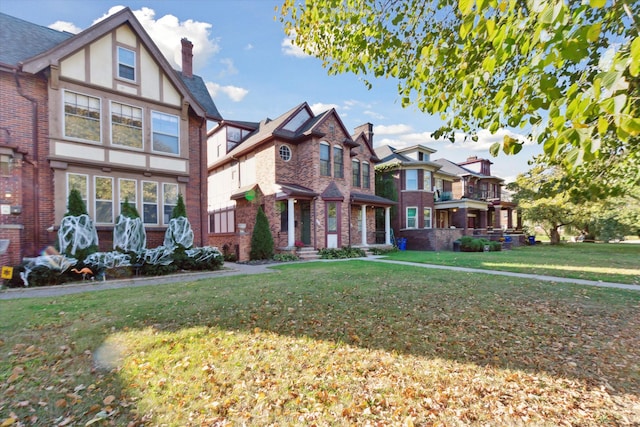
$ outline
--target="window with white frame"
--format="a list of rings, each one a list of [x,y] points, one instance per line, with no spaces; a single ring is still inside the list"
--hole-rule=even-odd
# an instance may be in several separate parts
[[[423,228],[432,228],[432,209],[429,207],[424,207],[423,210]]]
[[[88,206],[88,175],[82,174],[71,173],[67,173],[67,200],[68,200],[70,192],[74,189],[79,191],[82,199],[85,204],[85,208],[89,207]]]
[[[101,133],[100,128],[101,112],[100,99],[95,97],[88,96],[73,92],[64,91],[64,133],[66,137],[74,138],[97,142],[101,142]]]
[[[143,109],[116,102],[111,102],[111,127],[112,133],[111,138],[112,144],[139,149],[143,149],[142,113]]]
[[[329,144],[322,142],[320,145],[320,176],[331,176],[330,159],[330,148]]]
[[[432,176],[431,171],[425,170],[423,170],[423,190],[426,191],[432,191]]]
[[[341,146],[336,145],[333,147],[334,163],[334,178],[344,178],[344,157],[343,150]]]
[[[362,166],[362,187],[366,189],[370,189],[370,167],[369,163],[363,161]]]
[[[286,145],[281,145],[279,149],[279,154],[281,159],[286,162],[290,161],[292,153],[290,147]]]
[[[417,190],[418,188],[418,173],[417,169],[407,169],[409,170],[405,170],[405,190]]]
[[[137,208],[137,180],[129,179],[119,178],[119,197],[120,213],[122,213],[122,208],[126,200],[130,206]]]
[[[352,186],[356,187],[360,187],[361,185],[360,166],[360,162],[356,159],[352,160]]]
[[[118,47],[117,51],[118,61],[118,78],[134,81],[136,80],[136,55],[135,51],[121,47]]]
[[[179,154],[179,119],[177,116],[154,111],[152,114],[152,149],[155,151],[174,154]]]
[[[327,210],[327,231],[333,233],[337,232],[338,224],[338,219],[337,202],[327,202],[326,208]]]
[[[143,181],[142,185],[143,219],[144,224],[158,224],[158,184],[155,182]]]
[[[406,210],[406,228],[417,228],[417,207],[407,207]]]
[[[179,189],[177,184],[168,183],[164,183],[163,186],[163,224],[168,225],[173,213],[173,209],[176,207],[178,198]]]
[[[109,177],[101,177],[98,176],[94,177],[95,209],[95,219],[96,223],[113,223],[113,178]]]

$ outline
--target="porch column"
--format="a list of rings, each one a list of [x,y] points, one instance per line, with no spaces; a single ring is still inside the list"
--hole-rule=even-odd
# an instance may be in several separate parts
[[[390,207],[385,207],[385,244],[387,245],[391,245],[391,237],[390,216]]]
[[[507,224],[507,228],[512,229],[513,229],[513,209],[509,207],[508,209],[507,207],[508,217]]]
[[[501,229],[501,206],[499,205],[495,205],[494,208],[494,216],[495,214],[494,221],[494,229],[499,230]]]
[[[362,205],[361,210],[361,225],[362,223],[361,232],[361,245],[363,246],[367,246],[367,232],[366,211],[366,205]]]
[[[287,213],[288,213],[288,238],[287,247],[295,247],[295,232],[294,209],[294,198],[288,198],[287,201],[288,205],[288,209]]]
[[[523,227],[522,220],[522,213],[520,209],[517,209],[516,212],[516,226],[517,230],[522,230],[522,225]]]

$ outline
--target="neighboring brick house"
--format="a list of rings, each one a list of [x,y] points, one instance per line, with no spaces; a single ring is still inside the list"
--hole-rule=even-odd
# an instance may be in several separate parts
[[[302,103],[274,120],[267,119],[257,123],[226,120],[209,134],[208,148],[209,182],[208,206],[210,222],[209,244],[237,251],[240,260],[247,259],[250,251],[250,241],[258,206],[262,206],[268,218],[276,247],[281,250],[291,250],[301,245],[317,249],[347,246],[368,246],[376,243],[375,209],[379,209],[388,221],[382,232],[384,243],[390,244],[390,208],[395,202],[375,195],[374,165],[379,161],[372,148],[372,124],[365,124],[355,129],[354,135],[350,135],[334,108],[315,116],[307,103]]]
[[[207,220],[202,208],[207,195],[206,148],[207,120],[220,121],[220,116],[201,78],[192,74],[192,44],[184,39],[182,73],[172,68],[129,9],[126,8],[76,35],[37,25],[0,13],[0,195],[0,242],[8,246],[1,260],[3,265],[16,265],[25,257],[34,256],[57,240],[56,230],[66,210],[69,191],[73,188],[80,190],[90,215],[97,225],[101,250],[111,250],[114,221],[125,198],[136,206],[146,226],[148,248],[162,244],[165,229],[179,193],[183,194],[197,245],[206,244]]]
[[[431,155],[436,151],[421,145],[398,149],[388,146],[376,147],[376,154],[382,160],[376,167],[376,173],[384,180],[391,180],[395,189],[398,203],[391,220],[395,238],[407,238],[407,248],[418,250],[449,250],[453,248],[453,242],[464,235],[485,235],[494,229],[504,231],[500,224],[500,207],[504,206],[511,211],[516,207],[511,203],[501,201],[501,188],[503,180],[490,175],[490,161],[482,159],[471,158],[466,162],[457,165],[445,159],[431,160]],[[488,220],[492,221],[488,227]]]

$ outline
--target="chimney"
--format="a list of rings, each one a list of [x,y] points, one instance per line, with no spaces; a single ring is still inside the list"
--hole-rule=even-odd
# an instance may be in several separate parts
[[[359,126],[355,128],[355,135],[357,135],[361,132],[364,132],[368,140],[370,147],[373,147],[373,124],[369,123],[365,123],[365,124]]]
[[[193,52],[192,54],[193,44],[186,38],[181,38],[182,50],[182,72],[183,76],[188,77],[193,77],[193,68],[192,64]]]

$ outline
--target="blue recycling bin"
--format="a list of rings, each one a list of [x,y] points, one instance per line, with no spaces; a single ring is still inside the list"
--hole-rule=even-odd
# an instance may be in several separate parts
[[[530,245],[535,245],[535,236],[529,236],[528,239]]]
[[[406,250],[407,239],[405,238],[399,238],[398,241],[398,246],[399,250],[404,251]]]

